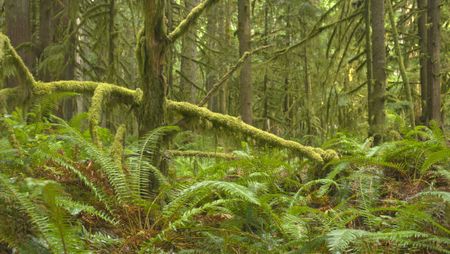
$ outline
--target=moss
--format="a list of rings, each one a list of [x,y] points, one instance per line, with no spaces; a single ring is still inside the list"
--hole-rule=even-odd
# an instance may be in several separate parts
[[[173,42],[176,40],[186,32],[189,28],[198,18],[204,10],[219,0],[206,0],[201,3],[192,9],[185,19],[181,21],[179,25],[167,36],[169,41]]]
[[[229,160],[234,160],[238,158],[238,157],[233,154],[227,153],[210,152],[198,151],[190,150],[186,151],[172,150],[168,150],[167,152],[169,156],[174,157],[191,157],[212,158],[219,158]]]
[[[322,163],[333,158],[337,157],[337,155],[334,151],[330,150],[325,151],[319,148],[305,146],[297,142],[289,140],[286,140],[273,134],[266,132],[243,122],[238,118],[231,116],[212,112],[205,108],[201,107],[185,102],[178,102],[167,100],[166,105],[167,109],[178,112],[183,115],[198,117],[211,121],[214,125],[219,126],[238,132],[242,133],[255,139],[263,141],[270,144],[293,150],[306,157],[317,162]]]
[[[97,129],[101,119],[101,115],[103,111],[103,103],[105,99],[105,97],[109,95],[111,91],[109,86],[97,86],[92,97],[91,105],[88,112],[88,116],[91,135],[92,139],[94,143],[101,147],[101,143],[99,139],[98,140]]]
[[[111,149],[111,155],[112,157],[119,169],[123,169],[122,165],[123,149],[123,145],[126,132],[126,128],[124,124],[122,124],[117,130],[114,139]]]
[[[0,63],[4,62],[2,58],[7,54],[12,57],[12,63],[16,69],[18,75],[22,81],[24,86],[30,90],[33,86],[35,82],[33,75],[31,73],[24,63],[22,59],[17,53],[15,49],[12,46],[8,37],[2,33],[0,33],[0,44],[4,44],[2,46],[2,52],[0,56]]]

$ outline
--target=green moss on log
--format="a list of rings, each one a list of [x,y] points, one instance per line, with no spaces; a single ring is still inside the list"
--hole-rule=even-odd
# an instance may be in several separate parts
[[[179,102],[168,100],[167,99],[166,104],[167,109],[170,110],[175,111],[185,116],[198,117],[211,121],[214,125],[223,127],[249,136],[257,140],[260,140],[272,145],[283,147],[297,152],[302,155],[314,161],[321,163],[337,157],[337,154],[331,150],[325,151],[319,148],[317,148],[306,146],[294,141],[284,139],[273,134],[269,133],[247,124],[235,117],[212,112],[208,109],[185,102]]]

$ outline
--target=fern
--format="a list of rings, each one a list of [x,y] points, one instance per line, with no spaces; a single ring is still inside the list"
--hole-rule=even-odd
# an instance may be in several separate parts
[[[195,184],[185,189],[178,193],[176,198],[165,207],[163,211],[166,217],[169,217],[182,207],[190,198],[205,190],[210,193],[214,190],[219,190],[225,193],[229,196],[235,198],[257,205],[260,205],[259,201],[253,193],[245,187],[234,183],[229,182],[215,181],[204,181]]]
[[[118,168],[117,164],[110,158],[108,154],[97,147],[93,144],[87,141],[80,133],[69,126],[64,122],[59,119],[60,124],[58,125],[68,132],[68,135],[62,136],[67,140],[72,143],[78,145],[99,165],[101,170],[107,177],[109,181],[115,192],[118,202],[125,203],[130,200],[132,196],[131,191],[128,184],[126,176],[124,172]]]
[[[30,219],[31,222],[46,241],[48,248],[54,253],[62,253],[66,254],[73,253],[83,253],[83,245],[76,236],[76,233],[74,228],[67,224],[65,216],[56,205],[55,200],[56,196],[59,191],[57,186],[53,183],[47,183],[42,186],[42,198],[49,211],[49,215],[42,214],[42,209],[32,202],[28,196],[20,192],[14,185],[9,182],[8,178],[4,175],[0,173],[0,187],[1,187],[11,194]]]
[[[95,216],[113,225],[118,225],[118,221],[110,216],[103,212],[98,210],[92,206],[81,203],[74,201],[69,198],[65,197],[64,198],[60,197],[56,199],[56,204],[60,207],[66,210],[73,216],[78,215],[82,212]]]

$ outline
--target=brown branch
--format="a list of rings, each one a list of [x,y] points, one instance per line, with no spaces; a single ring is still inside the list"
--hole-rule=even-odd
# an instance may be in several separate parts
[[[205,97],[196,105],[201,106],[205,105],[218,90],[229,78],[235,71],[239,69],[239,68],[247,59],[248,58],[255,53],[264,49],[271,47],[273,45],[267,45],[256,49],[252,51],[249,51],[245,52],[235,65],[230,68],[229,69],[220,79],[217,83],[215,83],[205,96]]]
[[[206,90],[199,86],[193,81],[191,80],[182,73],[182,72],[178,70],[174,71],[178,74],[185,80],[198,90],[204,93],[206,93]]]
[[[286,54],[292,50],[301,46],[310,40],[321,34],[322,32],[339,24],[346,21],[358,16],[362,13],[361,11],[357,11],[351,15],[335,22],[319,27],[317,27],[318,23],[321,22],[321,20],[317,23],[314,26],[309,33],[307,37],[299,42],[282,49],[278,50],[276,53],[269,61],[273,60],[281,56]]]
[[[175,41],[185,33],[186,33],[191,25],[197,20],[204,10],[219,0],[206,0],[201,3],[192,9],[191,12],[187,15],[185,19],[179,23],[179,24],[167,37],[170,42],[174,42]]]

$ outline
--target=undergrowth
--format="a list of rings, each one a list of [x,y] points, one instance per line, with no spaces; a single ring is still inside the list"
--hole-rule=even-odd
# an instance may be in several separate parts
[[[129,138],[124,141],[105,129],[98,130],[103,144],[101,148],[92,143],[82,115],[67,123],[55,117],[48,116],[42,121],[33,121],[33,115],[26,117],[17,111],[0,119],[2,124],[0,146],[0,252],[33,253],[450,253],[450,202],[449,181],[450,151],[445,136],[439,128],[418,127],[404,134],[404,138],[373,147],[370,139],[361,141],[341,135],[325,143],[322,147],[335,149],[342,157],[320,166],[282,150],[267,148],[258,150],[244,142],[239,150],[229,151],[224,141],[195,136],[171,126],[156,129],[138,141]],[[187,150],[210,150],[234,155],[225,158],[173,157],[159,145],[162,137],[179,133],[170,149]],[[169,172],[165,174],[153,165],[153,156],[161,152],[170,162]],[[45,114],[40,107],[39,114]]]

